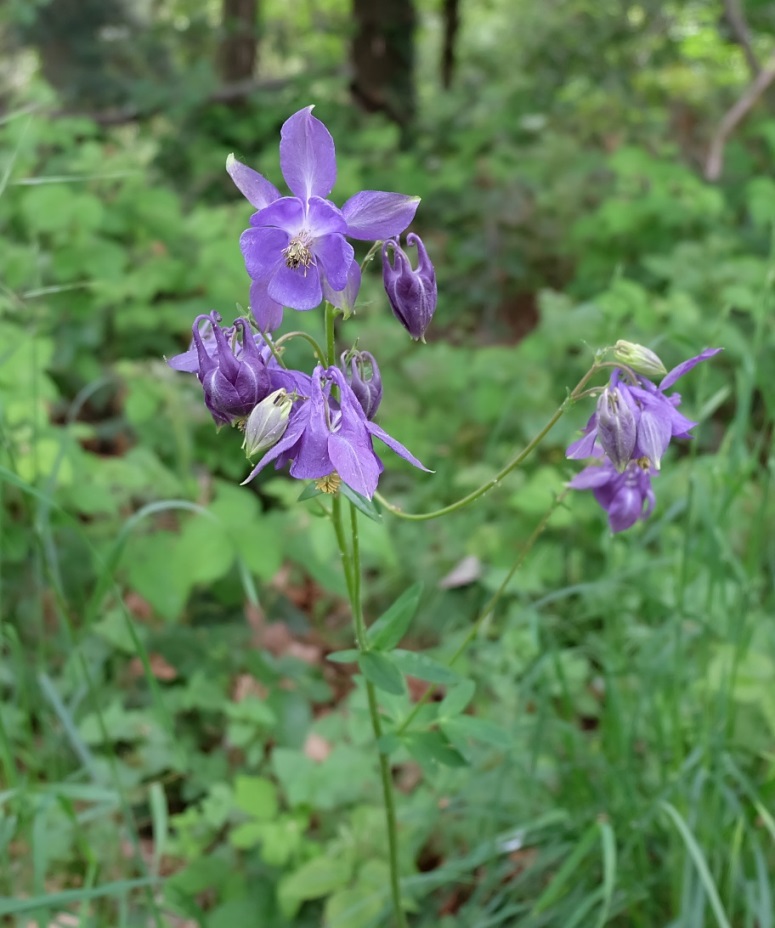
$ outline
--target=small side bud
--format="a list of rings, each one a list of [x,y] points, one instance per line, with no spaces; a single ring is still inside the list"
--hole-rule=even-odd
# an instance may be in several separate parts
[[[627,366],[637,373],[649,377],[662,377],[668,373],[661,359],[651,350],[641,345],[623,340],[618,340],[614,346],[613,353],[614,360]]]
[[[340,365],[352,390],[361,406],[367,418],[371,421],[376,413],[382,398],[382,384],[380,372],[376,361],[370,352],[353,349],[342,354]]]
[[[624,471],[632,457],[636,442],[637,424],[634,415],[620,388],[607,386],[599,398],[596,411],[599,442],[606,454],[619,472]]]
[[[283,436],[287,428],[290,413],[294,400],[294,396],[281,388],[270,394],[257,405],[250,414],[245,425],[243,448],[248,459],[273,447]]]
[[[382,245],[383,268],[383,283],[392,309],[395,316],[414,339],[423,339],[437,306],[437,287],[435,269],[420,238],[412,232],[407,237],[407,245],[416,247],[418,255],[418,269],[412,269],[409,259],[401,247],[397,239],[390,239]],[[388,258],[388,250],[393,249],[393,261]]]

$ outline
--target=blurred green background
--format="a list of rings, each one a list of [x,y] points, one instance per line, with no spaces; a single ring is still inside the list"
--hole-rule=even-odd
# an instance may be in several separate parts
[[[390,459],[380,489],[410,512],[436,508],[475,488],[536,434],[602,347],[624,337],[657,350],[669,368],[710,344],[726,351],[681,381],[685,412],[702,425],[664,460],[653,518],[614,538],[590,494],[572,494],[561,504],[458,670],[477,685],[438,686],[420,725],[432,731],[453,705],[470,709],[445,731],[458,750],[446,753],[410,739],[393,757],[405,883],[413,927],[773,927],[775,671],[772,417],[775,410],[772,235],[775,216],[775,7],[765,0],[420,0],[284,2],[276,0],[7,0],[0,11],[0,619],[0,914],[10,926],[366,928],[389,924],[382,808],[363,690],[351,667],[324,659],[353,640],[331,528],[298,498],[301,485],[271,470],[247,488],[239,434],[214,431],[197,382],[163,363],[188,344],[193,316],[216,308],[229,323],[247,303],[248,282],[237,242],[251,211],[223,170],[230,151],[279,184],[278,129],[289,114],[312,102],[338,144],[337,204],[364,187],[421,195],[416,223],[437,267],[440,303],[425,346],[413,343],[389,313],[377,262],[366,273],[357,315],[340,333],[377,353],[386,389],[379,422],[437,472],[428,477]],[[408,645],[448,659],[577,466],[563,456],[592,407],[568,412],[531,460],[473,507],[438,523],[363,522],[367,617],[373,619],[409,584],[422,580],[425,594]],[[413,680],[405,696],[384,697],[385,715],[401,720],[425,686]],[[286,312],[286,325],[319,332],[321,315]]]

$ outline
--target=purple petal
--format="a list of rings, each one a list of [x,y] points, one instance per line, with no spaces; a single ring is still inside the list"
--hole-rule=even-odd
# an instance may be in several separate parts
[[[255,227],[270,227],[283,230],[291,236],[297,235],[304,228],[305,216],[305,211],[303,202],[295,197],[282,197],[251,217],[251,225]]]
[[[281,264],[269,283],[268,293],[271,298],[284,306],[299,310],[309,310],[317,307],[322,302],[322,288],[318,268],[314,266],[295,268],[290,268]]]
[[[305,225],[313,237],[334,233],[346,234],[348,229],[346,220],[339,209],[329,201],[313,195],[307,205],[307,217]]]
[[[578,474],[568,483],[568,487],[581,490],[596,489],[604,486],[616,478],[617,474],[612,467],[603,465],[594,465],[584,469]]]
[[[244,231],[240,238],[240,247],[242,251],[247,271],[250,277],[254,279],[271,276],[277,267],[283,260],[283,250],[288,246],[289,236],[285,231],[277,228],[251,228]]]
[[[192,347],[187,351],[174,356],[166,361],[167,365],[176,370],[184,372],[197,373],[199,369],[199,362],[198,353],[196,347]]]
[[[610,528],[615,533],[626,530],[636,523],[643,513],[643,497],[637,488],[625,484],[615,496],[607,508]]]
[[[371,240],[384,239],[399,235],[412,222],[421,198],[402,194],[376,191],[362,191],[346,201],[342,208],[342,212],[348,224],[348,236],[360,240]]]
[[[324,275],[322,282],[324,299],[337,308],[342,309],[348,316],[353,312],[361,284],[361,270],[358,262],[353,260],[348,271],[346,288],[338,291],[333,290]]]
[[[595,456],[595,442],[597,438],[597,428],[595,427],[587,434],[572,443],[566,450],[566,457],[569,459],[582,459]]]
[[[294,194],[305,201],[312,196],[327,197],[336,182],[336,166],[334,142],[325,125],[312,115],[313,106],[309,106],[290,117],[281,128],[280,161],[283,175],[289,187]]]
[[[637,436],[638,447],[642,454],[658,469],[663,455],[669,444],[672,433],[670,418],[661,412],[651,408],[647,408],[642,411],[638,425]]]
[[[330,433],[328,422],[328,393],[324,392],[321,380],[322,369],[319,365],[313,373],[310,384],[311,387],[307,404],[309,408],[308,424],[302,436],[290,470],[291,476],[300,479],[315,479],[329,475],[335,468],[329,455],[328,444]]]
[[[336,470],[344,482],[354,490],[369,499],[373,497],[378,481],[381,470],[379,463],[369,442],[352,444],[348,435],[341,433],[331,434],[328,443],[328,447],[331,460]]]
[[[280,198],[280,192],[260,174],[236,159],[232,153],[227,157],[226,168],[236,186],[251,204],[260,210]]]
[[[263,279],[252,282],[250,289],[250,310],[258,327],[261,332],[272,332],[281,325],[283,314],[283,304],[276,301],[268,295],[268,279]]]
[[[275,368],[270,371],[270,379],[272,390],[282,388],[286,390],[290,393],[295,391],[299,396],[308,397],[311,395],[312,387],[312,380],[310,376],[301,372],[279,368]]]
[[[426,467],[415,457],[399,442],[393,438],[375,423],[370,421],[366,425],[369,432],[384,443],[397,454],[406,460],[414,466],[429,473],[434,473]]]
[[[707,349],[698,355],[688,360],[683,362],[669,372],[663,379],[659,385],[659,390],[662,391],[669,389],[677,380],[699,363],[715,355],[724,349],[721,348],[715,348],[711,349]]]
[[[334,291],[341,291],[347,286],[349,270],[354,258],[354,250],[341,234],[330,234],[317,239],[313,242],[312,249],[327,280]]]

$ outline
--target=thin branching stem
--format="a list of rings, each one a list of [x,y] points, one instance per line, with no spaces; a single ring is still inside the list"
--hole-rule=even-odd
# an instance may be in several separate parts
[[[519,454],[510,461],[491,478],[475,490],[456,501],[444,507],[424,513],[408,513],[388,501],[380,494],[376,492],[375,497],[383,507],[399,518],[412,521],[425,521],[441,517],[457,511],[474,502],[500,483],[508,474],[524,462],[524,461],[543,440],[569,407],[578,400],[589,380],[603,367],[609,366],[606,362],[594,364],[571,392],[546,424]]]

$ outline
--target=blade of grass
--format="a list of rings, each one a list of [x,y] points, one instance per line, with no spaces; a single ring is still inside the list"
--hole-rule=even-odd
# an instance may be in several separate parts
[[[720,928],[731,928],[716,886],[704,855],[693,834],[683,818],[673,805],[666,801],[661,801],[660,806],[669,816],[680,835],[693,862],[703,886],[707,897]]]

